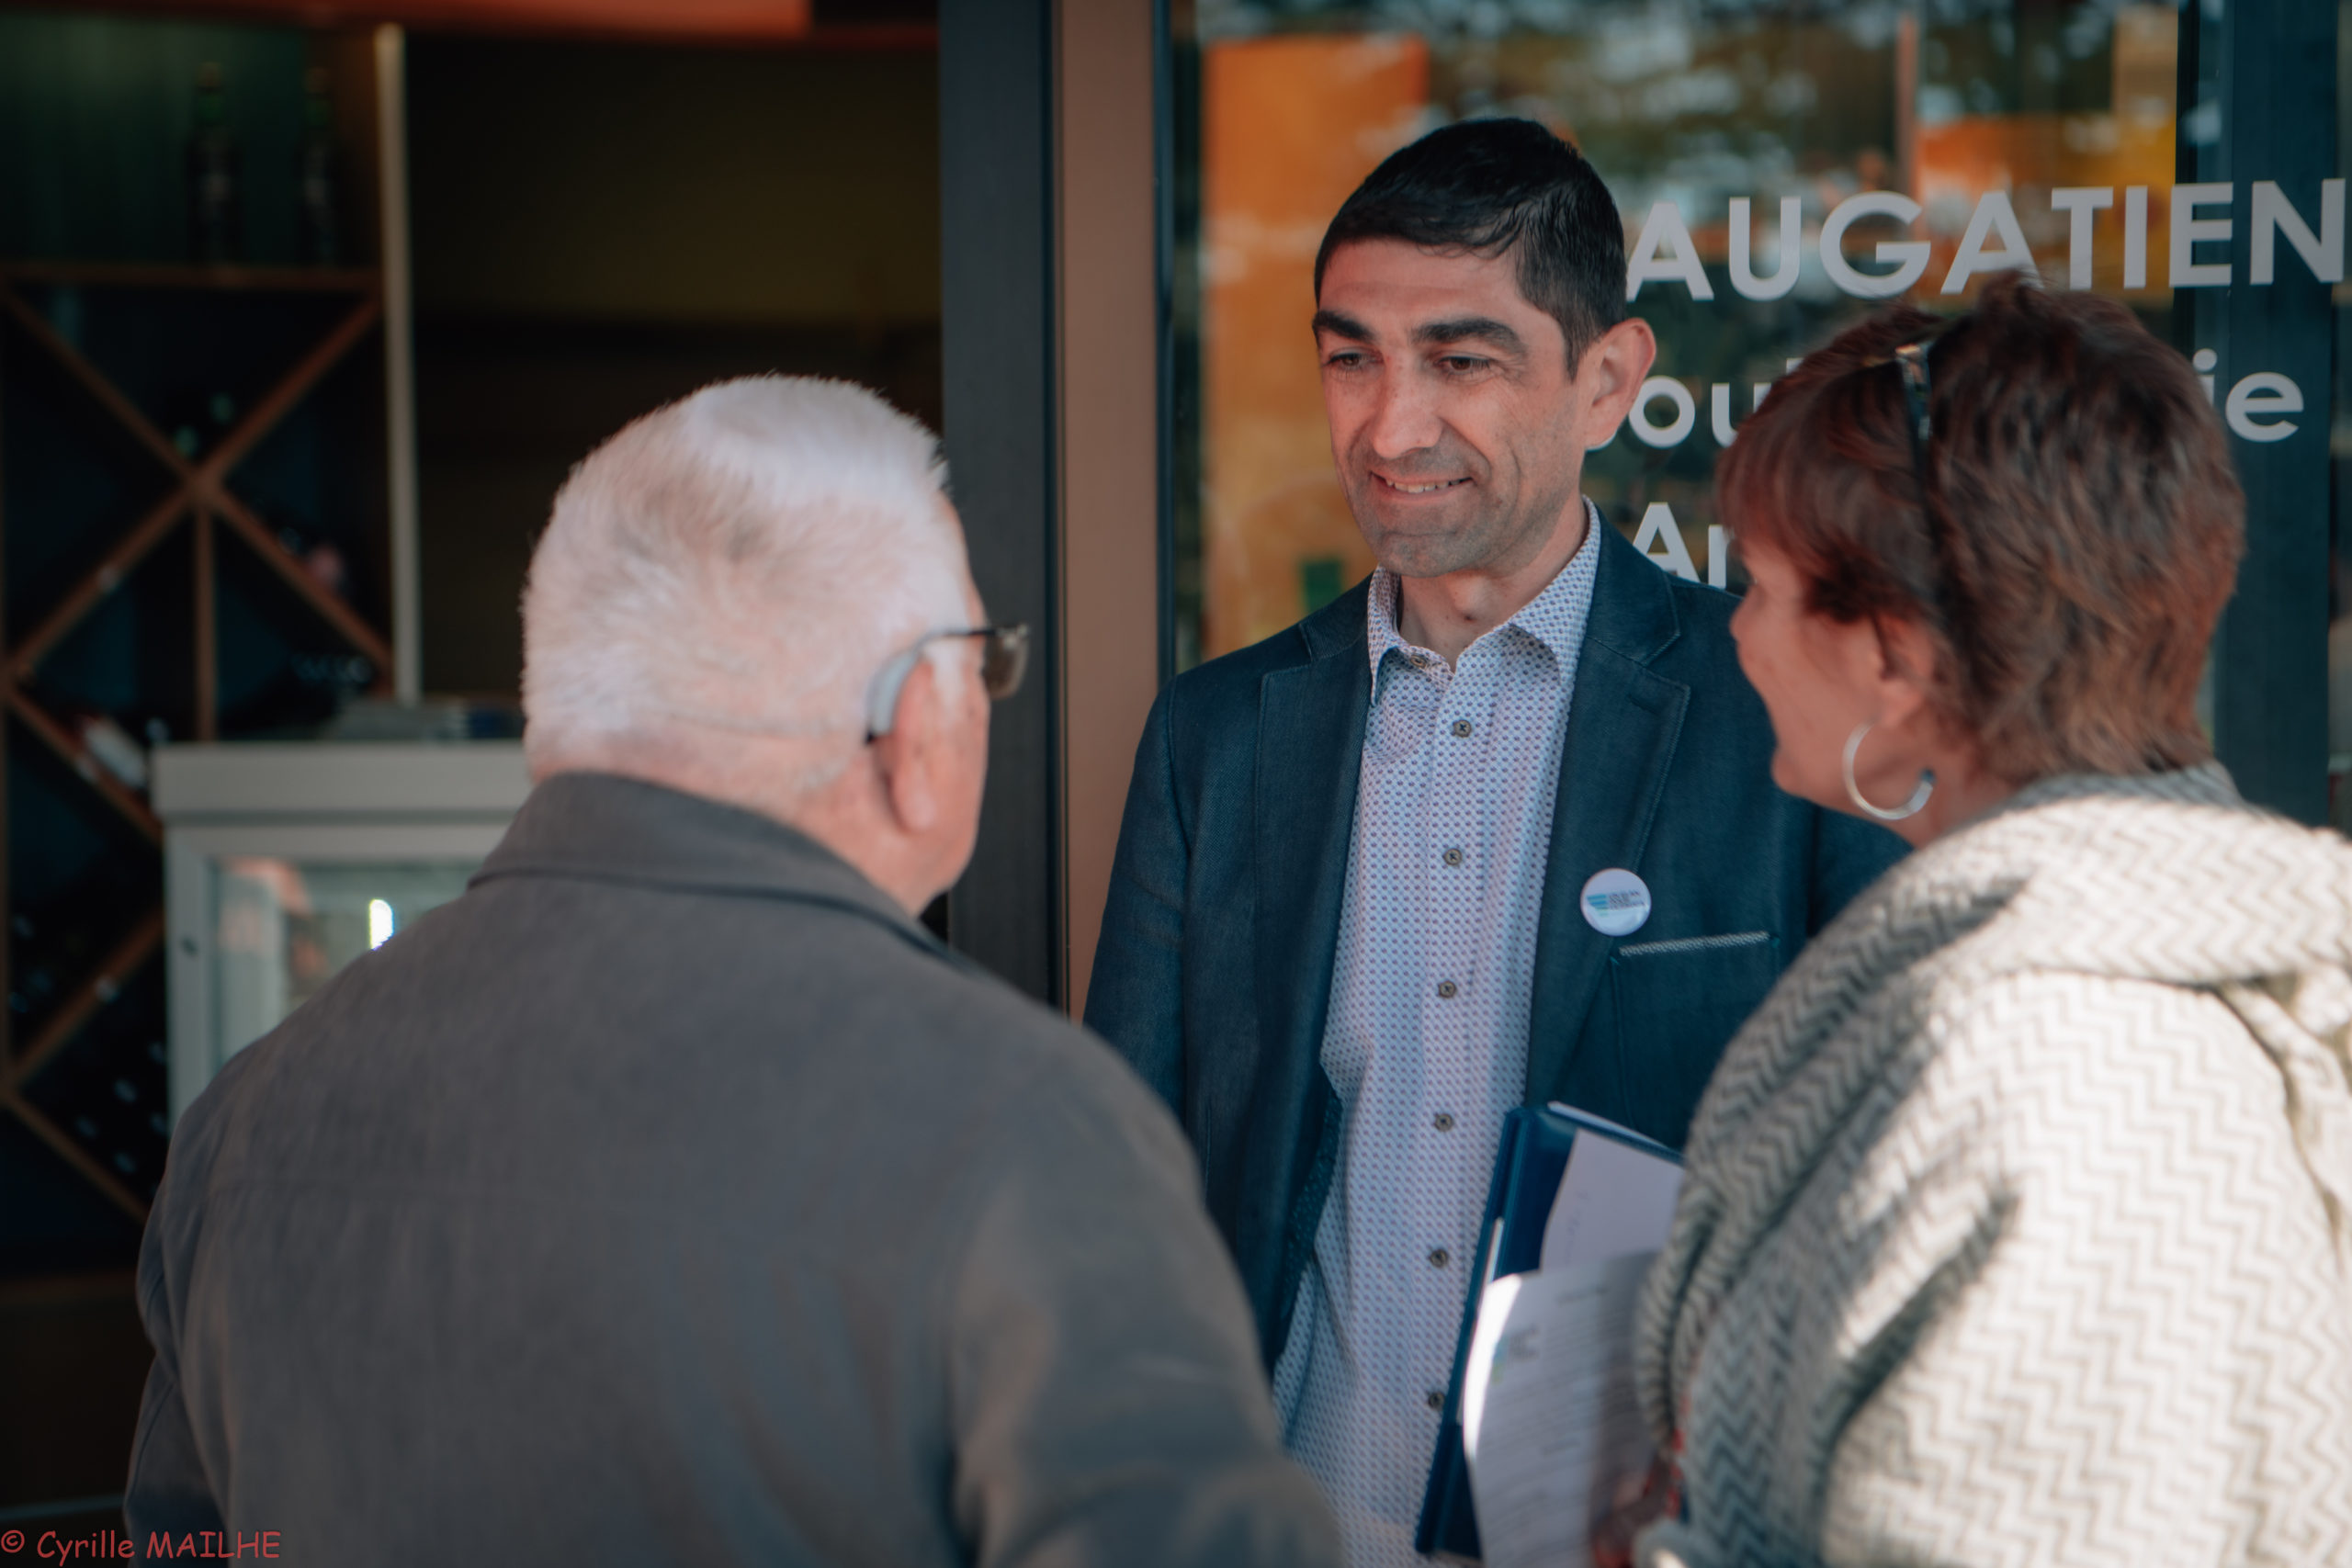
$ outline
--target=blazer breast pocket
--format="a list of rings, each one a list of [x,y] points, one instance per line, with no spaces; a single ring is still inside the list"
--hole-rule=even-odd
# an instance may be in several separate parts
[[[1619,1070],[1631,1104],[1645,1112],[1633,1125],[1679,1148],[1702,1094],[1727,1043],[1770,992],[1781,970],[1779,942],[1770,931],[1757,931],[1726,935],[1623,943],[1611,953],[1611,972],[1618,1026]]]

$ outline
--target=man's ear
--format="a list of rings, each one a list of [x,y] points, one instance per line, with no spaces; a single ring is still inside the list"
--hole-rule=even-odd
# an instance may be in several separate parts
[[[1625,419],[1657,355],[1655,335],[1647,322],[1631,317],[1604,332],[1586,349],[1576,368],[1575,380],[1583,412],[1583,441],[1588,449],[1607,444]]]
[[[910,834],[926,833],[937,824],[945,807],[940,785],[947,745],[945,697],[933,659],[919,656],[901,688],[891,730],[871,743],[884,805],[901,830]]]

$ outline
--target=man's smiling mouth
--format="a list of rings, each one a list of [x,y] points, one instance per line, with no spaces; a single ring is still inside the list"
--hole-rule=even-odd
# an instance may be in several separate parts
[[[1375,474],[1385,486],[1401,494],[1418,495],[1444,491],[1472,482],[1467,477],[1445,479],[1414,482],[1401,482]]]

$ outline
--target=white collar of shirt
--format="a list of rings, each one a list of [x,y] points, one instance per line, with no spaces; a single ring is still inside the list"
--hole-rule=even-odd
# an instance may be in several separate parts
[[[1572,676],[1580,650],[1596,576],[1598,531],[1606,525],[1597,506],[1586,498],[1586,535],[1577,551],[1540,594],[1503,623],[1483,634],[1471,648],[1514,626],[1551,651],[1563,674]],[[1384,663],[1391,652],[1421,669],[1443,664],[1435,652],[1408,643],[1397,627],[1398,579],[1381,565],[1374,572],[1369,590],[1367,637],[1369,658],[1376,701]]]

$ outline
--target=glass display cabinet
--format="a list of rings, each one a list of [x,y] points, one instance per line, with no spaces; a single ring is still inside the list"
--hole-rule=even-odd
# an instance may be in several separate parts
[[[385,942],[430,909],[457,897],[523,801],[529,787],[519,742],[455,744],[253,743],[164,747],[156,752],[155,799],[165,834],[171,1111],[175,1122],[229,1056],[262,1036],[356,956]]]

